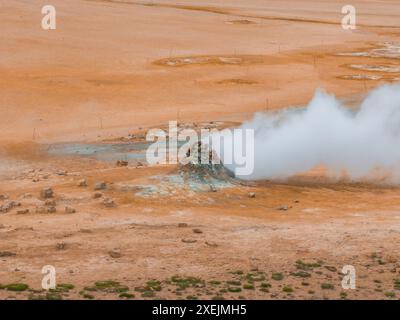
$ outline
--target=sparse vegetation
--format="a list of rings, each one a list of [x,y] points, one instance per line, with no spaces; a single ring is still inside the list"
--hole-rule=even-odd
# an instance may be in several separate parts
[[[177,285],[180,290],[185,290],[186,288],[193,287],[203,287],[205,286],[205,282],[202,280],[198,278],[194,277],[187,277],[185,278],[177,276],[173,276],[172,278],[171,276],[170,282],[176,285]]]
[[[282,291],[288,293],[292,293],[293,291],[292,287],[290,286],[283,286]]]
[[[255,289],[254,285],[250,284],[244,284],[243,287],[244,289],[249,290],[254,290]]]
[[[321,267],[321,264],[317,262],[318,263],[308,263],[304,262],[301,260],[297,260],[295,265],[297,269],[302,270],[311,270],[315,268]]]
[[[262,281],[265,280],[265,277],[263,273],[262,272],[259,272],[255,273],[249,273],[246,275],[246,279],[250,282]]]
[[[399,290],[400,290],[400,278],[395,278],[394,280],[393,278],[394,288],[394,289]]]
[[[325,266],[326,269],[332,272],[337,272],[337,268],[333,266]]]
[[[229,285],[238,286],[242,285],[241,284],[241,281],[236,280],[233,280],[225,282]]]
[[[271,277],[272,279],[278,281],[283,280],[284,277],[282,273],[273,273]]]
[[[142,291],[141,297],[146,298],[155,297],[155,293],[152,291],[144,291],[143,293]]]
[[[333,285],[329,283],[322,283],[321,286],[322,289],[327,290],[332,290],[334,289],[334,285]]]
[[[21,283],[12,283],[14,284],[9,284],[4,286],[4,288],[10,291],[24,291],[30,288],[29,287],[27,284]]]
[[[292,276],[304,278],[311,277],[311,274],[305,271],[300,271],[296,272],[291,272],[291,274]]]

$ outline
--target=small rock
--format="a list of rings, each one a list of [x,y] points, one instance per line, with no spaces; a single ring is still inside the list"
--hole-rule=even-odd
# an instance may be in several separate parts
[[[25,214],[29,213],[29,209],[24,209],[23,210],[19,210],[18,209],[17,214]]]
[[[217,192],[217,189],[212,185],[210,185],[210,187],[209,191],[212,192]]]
[[[121,258],[122,256],[122,255],[119,249],[116,249],[109,251],[109,255],[113,258]]]
[[[47,208],[43,206],[39,206],[37,207],[36,208],[36,213],[42,214],[47,212]]]
[[[57,171],[56,174],[60,176],[64,176],[67,175],[67,171],[61,170],[59,171]]]
[[[98,182],[100,183],[96,183],[94,189],[95,190],[103,190],[107,188],[107,184],[104,182]]]
[[[182,239],[181,241],[185,243],[194,243],[198,241],[194,239],[193,239]]]
[[[56,213],[56,208],[57,207],[51,206],[47,208],[47,212],[50,213]]]
[[[25,193],[21,195],[20,198],[26,199],[27,198],[32,198],[32,194],[30,193]]]
[[[8,251],[0,251],[0,257],[8,257],[15,256],[16,254],[16,253]]]
[[[196,228],[192,230],[194,233],[199,234],[203,233],[203,231],[197,228]]]
[[[87,185],[87,181],[84,179],[83,179],[79,181],[78,184],[79,187],[86,187]]]
[[[114,199],[109,198],[105,198],[103,201],[103,205],[109,208],[114,207],[116,206],[114,201],[112,200]]]
[[[188,224],[186,223],[179,223],[178,226],[180,228],[188,227]]]
[[[0,195],[0,201],[2,201],[8,199],[8,196],[6,195],[2,195],[4,194]]]
[[[75,208],[68,206],[65,207],[65,212],[69,214],[76,213],[76,212]]]
[[[290,208],[286,205],[284,205],[279,207],[278,206],[278,210],[282,211],[286,211]]]
[[[0,206],[0,211],[1,213],[5,213],[9,212],[12,208],[12,206],[8,203],[5,204]]]
[[[212,247],[216,247],[219,245],[217,243],[210,241],[206,241],[205,244]]]
[[[10,201],[0,206],[0,212],[2,213],[6,213],[13,209],[15,207],[21,206],[21,203],[16,201]]]
[[[65,242],[60,242],[62,243],[57,243],[56,245],[56,249],[59,250],[65,250],[67,245],[66,244]]]
[[[99,192],[95,192],[97,193],[94,193],[93,198],[95,199],[100,198],[104,195],[103,194]]]
[[[257,195],[253,192],[249,192],[251,193],[248,193],[248,197],[251,198],[255,198],[256,196]]]
[[[117,166],[119,167],[123,167],[128,166],[128,161],[120,160],[119,159],[116,163]]]
[[[53,190],[51,189],[53,188],[46,188],[41,190],[40,195],[41,197],[46,199],[48,198],[52,198],[54,194]]]
[[[45,205],[48,206],[56,206],[56,201],[51,199],[47,199],[45,202]]]

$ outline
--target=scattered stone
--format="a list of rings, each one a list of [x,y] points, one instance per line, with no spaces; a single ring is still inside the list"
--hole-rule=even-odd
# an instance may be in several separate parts
[[[255,198],[256,196],[257,195],[253,192],[249,192],[251,193],[248,193],[248,197],[251,198]]]
[[[194,243],[198,241],[194,239],[193,239],[182,239],[181,241],[185,243]]]
[[[50,213],[56,213],[56,208],[57,207],[51,206],[47,208],[47,212]]]
[[[56,201],[51,199],[47,199],[45,202],[45,205],[48,206],[56,206]]]
[[[144,166],[142,162],[138,161],[137,162],[136,167],[140,167]]]
[[[78,186],[81,187],[86,187],[87,185],[87,181],[85,179],[81,179],[78,183]]]
[[[0,251],[0,256],[1,258],[5,257],[9,257],[17,255],[16,254],[16,253],[8,251]]]
[[[29,213],[29,209],[24,209],[23,210],[19,210],[18,209],[17,214],[25,214]]]
[[[188,224],[186,223],[179,223],[178,226],[180,228],[188,227]]]
[[[3,204],[5,205],[1,205],[0,208],[0,212],[2,213],[6,213],[10,211],[12,209],[9,204]]]
[[[116,206],[114,201],[112,200],[114,199],[109,198],[105,198],[103,201],[103,205],[109,208],[114,207]]]
[[[47,212],[47,208],[43,206],[37,206],[35,210],[36,213],[42,214]]]
[[[103,194],[99,192],[95,192],[97,193],[94,193],[93,198],[95,199],[100,198],[104,195]]]
[[[54,194],[53,190],[51,189],[53,188],[46,188],[41,190],[40,195],[41,197],[46,199],[48,198],[52,198]]]
[[[63,170],[59,170],[61,171],[57,171],[56,174],[60,176],[66,176],[67,175],[67,171]]]
[[[210,241],[206,241],[205,244],[211,247],[216,247],[219,245],[217,243]]]
[[[279,207],[278,206],[278,210],[282,211],[286,211],[290,208],[286,205],[284,205]]]
[[[65,212],[69,214],[76,213],[76,212],[75,208],[68,206],[65,207]]]
[[[116,163],[117,166],[119,167],[123,167],[128,166],[128,161],[120,160],[119,159]]]
[[[25,193],[21,195],[20,198],[26,199],[27,198],[32,198],[32,194],[30,193]]]
[[[119,249],[114,249],[110,251],[109,250],[109,255],[113,258],[121,258],[122,256],[122,255]]]
[[[208,191],[213,192],[217,192],[217,189],[212,185],[208,186],[210,187],[210,190]]]
[[[67,245],[66,244],[65,242],[61,242],[56,244],[56,249],[59,250],[65,250]]]
[[[8,198],[8,196],[6,195],[2,195],[4,194],[0,195],[0,201],[7,200]]]
[[[196,228],[191,231],[195,232],[193,233],[200,234],[204,232],[200,229]]]
[[[39,182],[39,179],[38,178],[34,178],[33,177],[32,182],[36,182],[34,183]]]
[[[21,203],[17,201],[10,201],[10,205],[13,207],[17,207],[21,206]]]
[[[10,201],[0,206],[0,212],[2,213],[6,213],[13,209],[13,208],[17,207],[21,205],[21,203],[16,201]]]
[[[98,182],[100,183],[96,183],[94,189],[95,190],[103,190],[107,188],[107,184],[104,182]]]

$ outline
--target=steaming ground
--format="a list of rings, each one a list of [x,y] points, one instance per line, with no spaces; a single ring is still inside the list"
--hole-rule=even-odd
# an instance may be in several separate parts
[[[334,96],[318,90],[311,101],[305,109],[285,109],[273,114],[257,113],[252,120],[243,124],[241,129],[255,129],[255,143],[254,172],[246,176],[238,176],[243,179],[274,179],[287,178],[296,174],[308,171],[318,166],[324,166],[328,171],[330,176],[337,177],[347,176],[352,180],[384,178],[393,181],[398,181],[400,174],[400,151],[398,147],[400,143],[400,84],[382,86],[372,91],[365,99],[356,111],[348,109]],[[225,165],[232,171],[236,169],[236,165]]]

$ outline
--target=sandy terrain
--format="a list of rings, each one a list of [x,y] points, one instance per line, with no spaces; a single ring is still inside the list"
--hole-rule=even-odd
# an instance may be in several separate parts
[[[400,195],[398,186],[329,180],[319,171],[283,182],[271,181],[248,183],[203,179],[202,173],[175,166],[147,166],[134,159],[125,167],[116,166],[115,159],[99,159],[97,152],[84,157],[55,151],[61,142],[108,145],[129,142],[142,143],[147,128],[163,126],[172,119],[188,124],[234,126],[251,117],[254,112],[307,104],[316,88],[323,88],[353,105],[374,86],[400,79],[398,42],[400,38],[398,1],[351,1],[358,11],[358,30],[346,31],[340,27],[342,1],[272,1],[252,0],[176,1],[90,0],[50,1],[57,9],[57,30],[45,31],[40,28],[41,7],[49,1],[2,1],[0,13],[1,40],[0,45],[0,125],[1,129],[0,192],[3,211],[0,215],[0,284],[24,283],[31,288],[22,291],[0,290],[0,299],[54,298],[111,299],[135,298],[296,299],[391,299],[400,297],[400,254]],[[42,269],[46,264],[56,267],[58,284],[72,284],[48,293],[41,291]],[[353,265],[357,272],[357,289],[344,291],[341,286],[343,265]],[[54,196],[46,200],[40,196],[40,190],[53,188]],[[104,189],[96,191],[94,186],[101,181],[107,182]],[[87,186],[78,186],[83,178]]]

